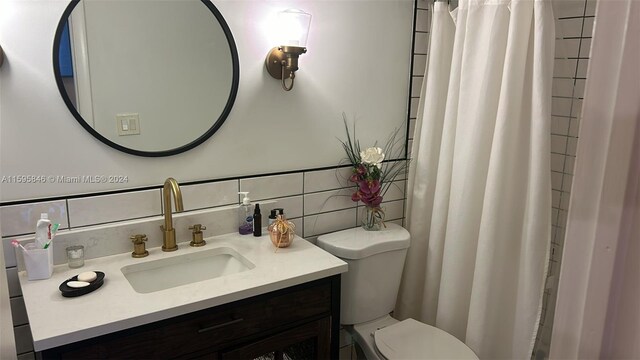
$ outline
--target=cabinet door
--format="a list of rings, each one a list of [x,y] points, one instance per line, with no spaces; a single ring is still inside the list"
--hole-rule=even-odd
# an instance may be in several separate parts
[[[326,317],[282,332],[255,342],[244,345],[222,353],[219,359],[226,360],[249,359],[289,359],[293,360],[304,359],[329,359],[330,355],[330,317]]]

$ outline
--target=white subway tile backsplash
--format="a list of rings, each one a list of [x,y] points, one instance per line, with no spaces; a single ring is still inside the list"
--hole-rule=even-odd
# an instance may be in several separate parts
[[[349,346],[341,347],[339,350],[339,360],[352,360],[352,345],[347,345]]]
[[[283,208],[285,216],[289,219],[293,218],[297,218],[303,216],[303,195],[289,197],[283,198],[273,199],[268,202],[256,202],[260,204],[262,216],[262,222],[265,227],[268,223],[268,217],[272,209],[279,208]]]
[[[555,227],[554,240],[555,243],[562,245],[564,244],[565,232],[565,231],[564,227]]]
[[[552,170],[551,175],[552,189],[555,190],[562,190],[562,180],[563,174],[558,172],[553,172]]]
[[[73,199],[68,199],[69,207],[69,219],[71,227],[78,227],[111,222],[159,215],[162,213],[161,192],[159,189],[106,195]]]
[[[551,135],[551,152],[554,153],[561,154],[565,154],[566,152],[567,145],[566,136],[555,135]]]
[[[417,118],[418,109],[419,103],[419,98],[411,98],[410,103],[410,118]]]
[[[427,59],[427,55],[414,55],[413,58],[413,68],[412,75],[415,76],[423,76],[425,73]]]
[[[416,127],[417,119],[410,119],[409,124],[409,126],[408,139],[412,139],[411,140],[416,136],[415,131]]]
[[[588,18],[584,18],[584,20],[582,34],[583,37],[592,37],[593,33],[594,17],[590,17]]]
[[[577,67],[576,76],[578,78],[587,78],[587,74],[589,61],[588,59],[579,59],[577,63]]]
[[[575,82],[575,86],[574,97],[579,99],[584,97],[585,88],[586,80],[584,79],[576,79]]]
[[[303,218],[297,218],[293,219],[289,219],[295,226],[295,233],[299,236],[305,238],[303,237],[304,229],[304,225]]]
[[[396,180],[391,183],[383,197],[383,200],[388,202],[389,201],[400,200],[405,198],[405,190],[406,180]]]
[[[428,0],[417,0],[417,8],[420,9],[429,9],[430,3],[430,1]]]
[[[552,190],[552,207],[558,208],[560,207],[561,197],[561,191],[557,190]]]
[[[341,167],[332,169],[304,172],[304,191],[306,194],[314,192],[337,189],[353,185],[348,180],[352,173],[352,167]]]
[[[385,219],[391,220],[396,219],[401,219],[404,214],[404,201],[400,200],[396,201],[383,202],[381,205],[385,213]]]
[[[354,192],[356,188],[345,188],[343,189],[313,193],[304,195],[304,214],[308,215],[356,207],[357,204],[351,200],[351,196]]]
[[[596,5],[597,1],[595,0],[587,0],[585,11],[585,16],[594,16],[596,12]]]
[[[21,296],[22,294],[18,276],[18,271],[17,267],[6,268],[8,288],[9,294],[10,297]]]
[[[552,4],[554,12],[555,17],[558,19],[570,17],[584,16],[585,0],[562,0],[560,1],[553,1]]]
[[[564,210],[568,211],[569,208],[570,194],[569,192],[562,192],[561,195],[560,204],[559,208],[562,210]]]
[[[564,168],[564,165],[565,155],[558,154],[552,153],[551,156],[551,170],[557,172],[563,172]]]
[[[34,352],[29,352],[21,354],[20,353],[17,357],[17,360],[34,360],[36,359],[35,354]]]
[[[569,129],[569,125],[570,119],[565,117],[560,117],[552,116],[551,123],[551,132],[552,134],[561,135],[568,135]]]
[[[266,199],[284,197],[295,195],[301,195],[303,192],[303,172],[297,173],[240,179],[240,191],[248,191],[252,201]]]
[[[238,180],[230,180],[225,181],[191,185],[181,186],[184,207],[185,211],[233,204],[238,204],[238,198],[239,184]]]
[[[5,263],[5,267],[12,267],[17,265],[16,256],[16,250],[11,244],[11,242],[12,238],[3,238],[5,239],[1,239],[2,243]]]
[[[345,229],[356,226],[356,208],[338,211],[315,215],[307,216],[304,217],[304,236],[313,236]]]
[[[578,137],[579,131],[579,119],[577,118],[572,118],[570,121],[569,132],[568,136],[574,137]]]
[[[423,32],[427,32],[429,31],[430,23],[430,11],[421,9],[418,9],[417,12],[416,19],[416,23],[415,27],[416,31]]]
[[[554,61],[554,71],[553,76],[556,78],[573,78],[576,72],[576,68],[578,61],[577,59],[568,59],[556,58]]]
[[[16,353],[20,354],[28,352],[33,351],[33,342],[31,333],[29,325],[23,325],[21,326],[14,327],[14,332],[16,349]]]
[[[428,51],[429,35],[428,33],[416,33],[415,36],[415,44],[414,53],[417,54],[427,54]]]
[[[12,236],[24,234],[34,233],[37,221],[40,217],[41,213],[48,213],[50,220],[54,223],[60,223],[60,229],[64,229],[68,228],[67,209],[65,199],[55,201],[4,206],[0,208],[0,218],[2,222],[1,226],[2,230],[2,237]]]
[[[562,98],[552,98],[552,115],[557,116],[570,116],[571,114],[572,99]]]
[[[555,46],[555,57],[560,58],[573,58],[578,57],[580,48],[580,39],[556,39]]]
[[[576,138],[570,137],[568,138],[567,147],[567,154],[571,156],[575,156],[577,152],[577,147],[578,139]]]
[[[411,93],[410,97],[419,97],[421,92],[421,88],[423,83],[423,77],[417,76],[413,76],[412,79]]]
[[[591,39],[590,39],[585,38],[581,40],[581,43],[579,55],[580,58],[588,58],[590,57],[591,43]]]
[[[565,192],[570,192],[572,184],[573,176],[568,174],[565,174],[563,180],[562,190]]]
[[[565,165],[565,173],[573,175],[573,173],[575,165],[575,157],[571,156],[567,156],[566,158]]]
[[[350,345],[354,342],[352,337],[350,333],[348,332],[343,328],[341,328],[339,334],[340,334],[339,341],[339,346],[342,347]]]
[[[557,21],[556,37],[560,38],[575,37],[581,37],[582,33],[583,23],[583,18],[572,18],[568,19],[562,19]]]
[[[571,113],[571,117],[578,118],[580,118],[582,114],[582,100],[574,100],[573,103]]]
[[[28,318],[23,298],[21,296],[15,297],[10,299],[11,315],[12,315],[13,325],[16,326],[23,325],[28,323]]]
[[[574,79],[554,79],[552,87],[552,96],[561,97],[572,97],[574,88]]]

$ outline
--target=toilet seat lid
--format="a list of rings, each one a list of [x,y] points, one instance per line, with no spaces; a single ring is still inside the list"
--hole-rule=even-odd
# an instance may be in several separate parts
[[[478,359],[474,352],[461,341],[444,331],[412,319],[405,320],[378,330],[374,334],[375,343],[378,350],[382,355],[388,359]]]

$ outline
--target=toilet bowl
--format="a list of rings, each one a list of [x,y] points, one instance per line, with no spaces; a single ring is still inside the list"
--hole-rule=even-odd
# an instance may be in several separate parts
[[[413,319],[397,320],[389,315],[394,309],[407,250],[409,246],[410,236],[407,230],[396,224],[386,224],[386,228],[380,231],[366,231],[360,228],[350,229],[320,236],[317,241],[318,246],[347,262],[349,267],[348,272],[342,274],[341,287],[341,322],[360,347],[368,360],[390,359],[478,359],[474,352],[461,341],[444,331]]]

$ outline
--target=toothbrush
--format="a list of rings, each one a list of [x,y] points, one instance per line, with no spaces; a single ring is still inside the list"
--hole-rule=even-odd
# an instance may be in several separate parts
[[[14,247],[18,248],[19,247],[24,251],[22,252],[28,253],[28,250],[21,244],[16,240],[12,240],[11,243]]]
[[[50,237],[48,241],[45,244],[43,248],[43,249],[47,249],[55,236],[57,232],[60,225],[61,224],[55,223],[57,224],[53,224],[52,228],[50,231]]]

